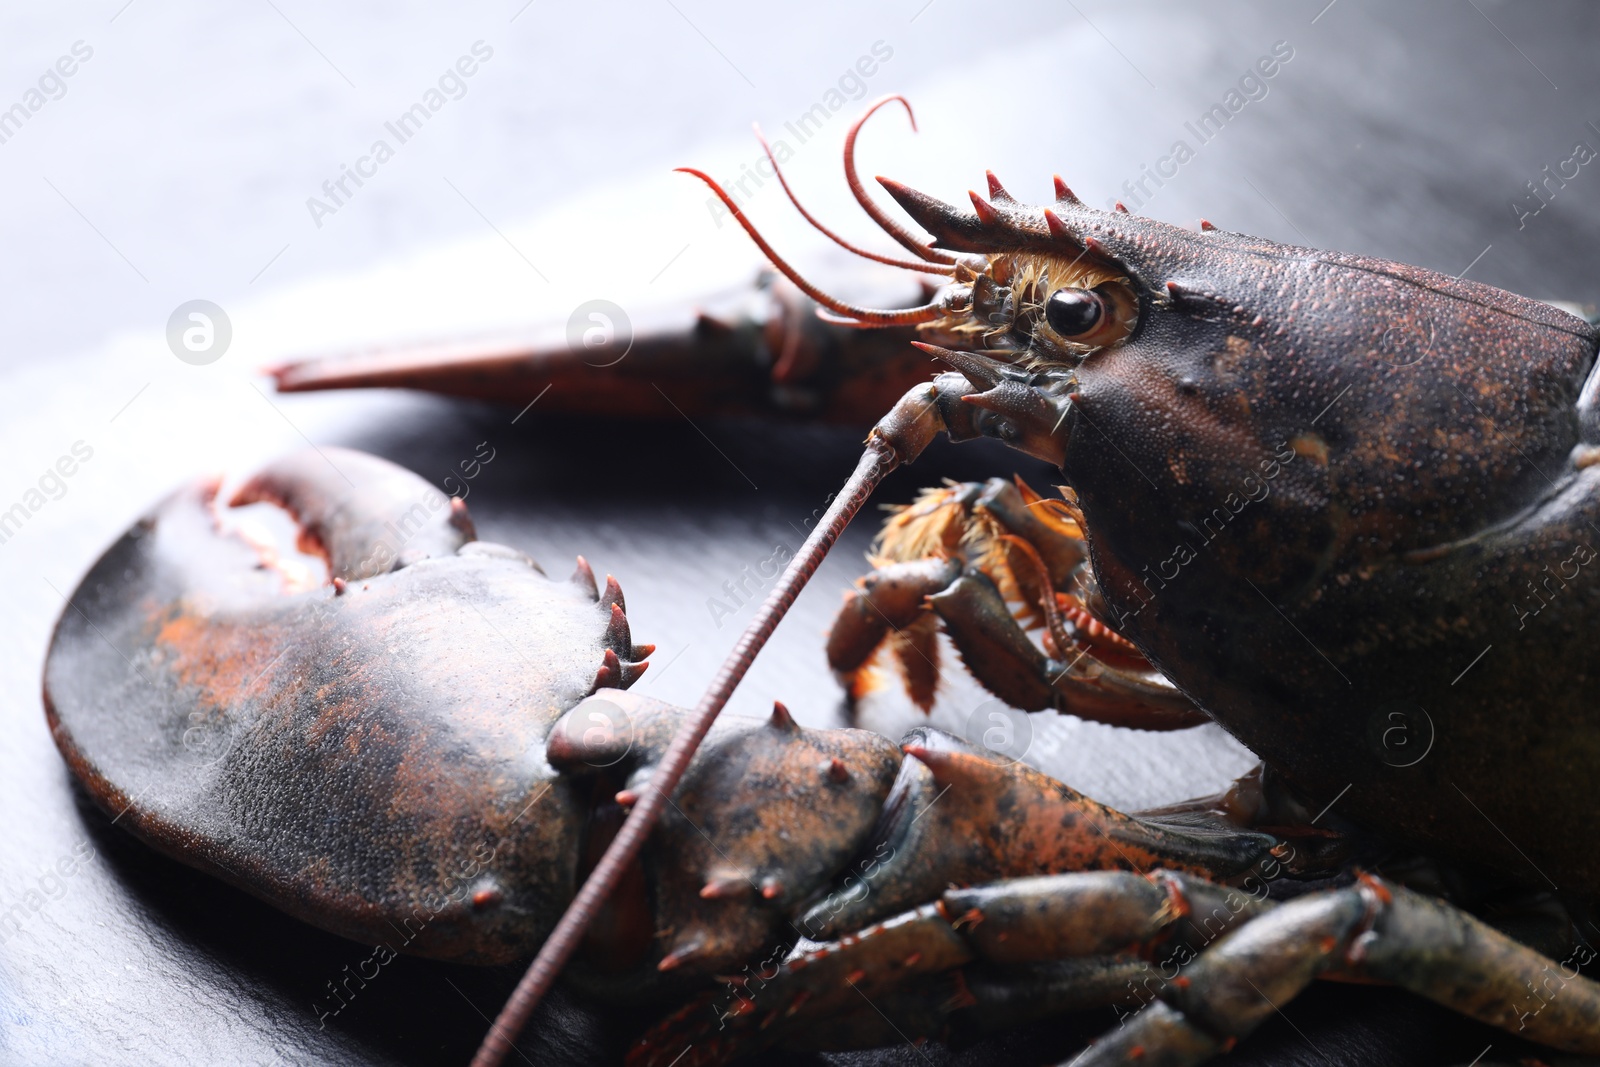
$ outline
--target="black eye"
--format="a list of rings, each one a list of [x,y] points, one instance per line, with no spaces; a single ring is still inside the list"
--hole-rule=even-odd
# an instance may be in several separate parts
[[[1052,328],[1061,336],[1069,339],[1089,333],[1099,324],[1104,314],[1104,302],[1098,294],[1089,290],[1073,288],[1061,288],[1052,293],[1045,304],[1045,317]]]

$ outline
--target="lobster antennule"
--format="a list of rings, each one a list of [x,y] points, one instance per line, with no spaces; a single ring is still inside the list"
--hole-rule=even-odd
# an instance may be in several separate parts
[[[800,202],[790,186],[759,124],[753,124],[754,133],[771,164],[783,190],[794,207],[813,227],[840,246],[861,257],[888,265],[921,272],[947,275],[954,273],[954,267],[923,261],[912,261],[889,256],[867,250],[844,239],[811,214]]]
[[[677,171],[689,174],[703,181],[724,204],[773,265],[805,293],[820,304],[861,324],[880,326],[912,325],[933,320],[946,313],[943,304],[936,302],[905,309],[869,309],[848,304],[826,293],[805,278],[776,252],[727,192],[709,175],[695,168],[681,167]]]
[[[846,135],[844,147],[844,167],[848,185],[858,202],[870,217],[891,237],[921,259],[936,263],[953,265],[957,258],[931,248],[900,224],[888,216],[866,191],[856,170],[854,153],[856,138],[863,124],[878,110],[890,102],[899,102],[905,107],[914,133],[917,127],[909,100],[898,94],[890,94],[874,102],[850,127]]]

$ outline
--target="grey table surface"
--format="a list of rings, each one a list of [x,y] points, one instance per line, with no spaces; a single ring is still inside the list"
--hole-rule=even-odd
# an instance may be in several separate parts
[[[1105,5],[966,5],[944,0],[761,7],[707,2],[580,7],[519,0],[453,6],[349,4],[333,12],[289,1],[221,8],[115,1],[0,11],[0,107],[40,87],[42,105],[0,143],[1,508],[24,499],[47,466],[81,440],[94,456],[0,545],[0,915],[21,903],[23,921],[0,932],[0,1063],[463,1064],[516,975],[400,959],[322,1028],[311,1005],[367,948],[316,931],[141,847],[81,799],[45,731],[37,681],[51,625],[95,555],[162,492],[209,469],[241,470],[308,440],[370,449],[437,480],[486,439],[498,450],[468,500],[483,537],[520,547],[555,569],[580,551],[624,582],[637,637],[661,645],[643,691],[691,704],[736,632],[706,606],[723,581],[787,544],[852,464],[855,431],[720,420],[623,423],[560,416],[398,394],[274,397],[258,368],[295,351],[559,322],[585,297],[670,307],[749,274],[754,257],[666,168],[696,162],[733,177],[756,156],[748,121],[776,130],[820,101],[877,41],[892,51],[859,93],[910,92],[923,125],[916,140],[888,119],[862,142],[867,165],[954,199],[992,166],[1020,197],[1042,199],[1054,170],[1096,204],[1119,196],[1144,213],[1413,262],[1545,298],[1599,302],[1600,179],[1586,166],[1533,215],[1526,185],[1600,137],[1597,10],[1584,4],[1294,2],[1183,10]],[[1230,1058],[1248,1064],[1444,1064],[1512,1054],[1512,1042],[1400,993],[1330,986],[1295,1001]],[[1249,753],[1213,728],[1159,737],[1040,717],[1030,760],[1110,804],[1157,804],[1213,788],[1250,765]],[[865,522],[849,531],[734,700],[733,711],[758,712],[780,697],[810,726],[842,723],[841,698],[821,659],[821,633],[872,532]],[[430,125],[330,216],[306,203],[479,40],[494,53]],[[642,1017],[560,996],[539,1015],[522,1044],[527,1063],[609,1064]],[[1048,1063],[1069,1055],[1112,1017],[1096,1015],[1006,1036],[965,1051],[907,1047],[831,1058],[844,1063]],[[1294,57],[1160,189],[1126,191],[1280,40]],[[178,362],[163,338],[173,308],[200,296],[227,308],[235,334],[227,356],[206,368]],[[902,501],[937,478],[1049,473],[982,446],[943,447],[889,481],[879,498]],[[838,215],[837,118],[797,155],[793,169],[818,205]],[[751,207],[821,276],[835,265],[763,189]],[[933,716],[958,732],[982,693],[953,677]],[[865,708],[865,724],[894,735],[920,717],[889,696]],[[42,883],[42,873],[76,848],[94,851],[70,878]],[[59,82],[44,75],[80,42],[92,53]]]

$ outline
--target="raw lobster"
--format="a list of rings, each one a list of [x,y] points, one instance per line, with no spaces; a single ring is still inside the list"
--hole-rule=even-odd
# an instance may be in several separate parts
[[[1600,875],[1586,839],[1600,722],[1586,648],[1600,596],[1589,576],[1600,449],[1595,327],[1540,303],[1420,269],[1086,208],[1059,179],[1051,209],[1023,208],[993,179],[969,213],[884,181],[937,248],[870,208],[891,235],[947,282],[918,308],[870,309],[841,302],[792,271],[727,202],[789,280],[844,324],[917,328],[949,371],[909,390],[874,428],[869,452],[910,462],[934,436],[993,437],[1062,468],[1064,502],[1003,482],[947,490],[894,520],[875,574],[847,602],[829,654],[852,687],[878,646],[894,643],[913,698],[925,701],[934,617],[978,676],[1011,702],[1155,729],[1215,719],[1264,756],[1265,768],[1222,796],[1136,816],[1116,812],[1029,768],[924,729],[895,744],[861,731],[803,731],[779,705],[768,722],[720,722],[670,797],[670,808],[592,925],[575,978],[605,996],[692,995],[634,1048],[636,1064],[715,1063],[780,1042],[862,1047],[908,1036],[952,1037],[1096,1003],[1141,1008],[1074,1063],[1199,1063],[1227,1049],[1317,976],[1394,983],[1553,1048],[1600,1054],[1600,986],[1579,973],[1596,958],[1584,934]],[[473,541],[465,511],[381,460],[333,452],[294,457],[254,478],[236,499],[281,502],[328,564],[328,583],[287,592],[251,547],[218,531],[209,483],[180,492],[127,534],[89,574],[60,623],[46,670],[46,701],[58,745],[99,803],[150,843],[322,926],[357,937],[428,914],[415,952],[483,962],[526,955],[654,778],[681,711],[624,692],[644,665],[615,582],[552,582],[519,552]],[[1394,717],[1431,729],[1423,759],[1392,759]],[[1491,910],[1510,936],[1455,905]]]

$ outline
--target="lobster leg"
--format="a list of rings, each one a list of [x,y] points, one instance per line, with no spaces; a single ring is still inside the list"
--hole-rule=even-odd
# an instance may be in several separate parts
[[[1155,671],[1134,671],[1101,661],[1089,648],[1062,652],[1066,658],[1046,657],[1028,637],[1009,610],[996,585],[983,574],[967,572],[947,589],[929,598],[930,607],[937,613],[967,666],[985,687],[1011,705],[1030,711],[1051,708],[1112,725],[1151,730],[1184,729],[1210,720],[1182,694]]]
[[[1180,1067],[1205,1062],[1248,1034],[1318,976],[1372,979],[1397,984],[1456,1011],[1538,1043],[1570,1052],[1600,1053],[1600,984],[1579,974],[1576,966],[1596,958],[1586,945],[1559,964],[1443,902],[1363,876],[1358,885],[1310,895],[1282,905],[1218,942],[1185,972],[1185,982],[1165,986],[1158,999],[1126,1025],[1070,1062],[1076,1067],[1131,1063]]]
[[[1600,984],[1577,973],[1595,954],[1584,945],[1558,964],[1444,902],[1364,876],[1357,884],[1276,904],[1245,892],[1167,871],[1150,873],[1079,872],[945,891],[936,901],[799,954],[770,970],[732,980],[722,992],[704,995],[647,1032],[629,1056],[629,1067],[654,1067],[684,1055],[683,1064],[718,1064],[782,1042],[831,1049],[871,1035],[883,1043],[906,1039],[963,1037],[1060,1013],[1133,1000],[1148,1004],[1119,1028],[1061,1067],[1106,1067],[1115,1063],[1191,1067],[1224,1053],[1318,977],[1394,983],[1461,1013],[1553,1048],[1587,1054],[1600,1053]]]
[[[949,587],[961,574],[960,564],[953,559],[931,558],[883,565],[858,581],[857,587],[848,594],[831,628],[827,645],[828,660],[853,700],[865,694],[867,675],[862,668],[887,640],[912,698],[924,710],[931,708],[938,680],[939,651],[936,639],[936,621],[927,610],[927,598]]]
[[[1022,483],[993,479],[930,491],[888,521],[872,556],[876,568],[847,595],[828,639],[829,662],[855,700],[872,688],[870,662],[881,647],[890,650],[914,702],[926,711],[933,705],[940,658],[935,633],[940,622],[978,681],[1006,702],[1026,710],[1053,708],[1111,724],[1147,729],[1177,729],[1204,723],[1206,717],[1146,662],[1137,650],[1092,615],[1074,587],[1084,585],[1086,550],[1070,504],[1042,498]],[[1027,627],[1044,625],[1044,651],[1026,634]]]
[[[771,974],[750,975],[696,1001],[659,1024],[634,1048],[629,1067],[665,1065],[690,1048],[683,1064],[714,1064],[805,1035],[805,1044],[823,1047],[858,1036],[874,1014],[902,1037],[948,1038],[956,1027],[972,1030],[1115,1002],[1151,971],[1146,958],[1192,959],[1201,945],[1270,906],[1246,893],[1166,870],[1147,875],[1105,871],[1017,879],[977,888],[947,890],[930,903],[788,959]],[[955,993],[930,1000],[928,994],[943,987]]]
[[[1285,843],[1282,838],[1250,829],[1253,820],[1212,813],[1130,815],[1103,805],[1023,763],[1007,761],[934,729],[920,728],[909,732],[901,747],[910,758],[902,762],[875,835],[857,852],[858,862],[836,882],[834,891],[795,917],[796,929],[813,941],[833,938],[933,899],[951,885],[983,884],[1007,878],[1088,870],[1175,870],[1214,880],[1240,877],[1258,864],[1277,863],[1273,853]]]

